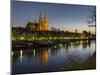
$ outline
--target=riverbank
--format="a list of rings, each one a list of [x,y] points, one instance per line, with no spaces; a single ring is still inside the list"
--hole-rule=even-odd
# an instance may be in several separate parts
[[[81,66],[82,68],[89,69],[96,69],[96,51],[92,56],[87,59]],[[92,66],[91,67],[91,65],[92,65]]]
[[[76,62],[73,58],[71,59],[69,64],[65,62],[65,64],[61,66],[61,67],[56,70],[61,71],[67,71],[65,70],[69,71],[80,70],[85,70],[96,69],[96,51],[93,55],[86,59],[86,61],[84,61],[84,62],[80,64]]]
[[[85,43],[89,43],[92,42],[90,41],[95,39],[60,39],[61,40],[55,39],[57,40],[43,40],[29,41],[12,41],[12,48],[19,49],[24,48],[22,49],[35,48],[41,47],[39,48],[44,47],[48,47],[59,44],[67,44],[73,42],[79,42],[80,44],[80,41],[83,41],[84,45]]]

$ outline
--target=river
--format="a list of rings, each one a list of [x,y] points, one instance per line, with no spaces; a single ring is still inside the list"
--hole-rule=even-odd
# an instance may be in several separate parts
[[[42,48],[30,49],[24,50],[26,49],[16,50],[13,49],[11,54],[12,58],[11,61],[12,59],[12,66],[11,64],[12,69],[12,73],[14,74],[18,74],[33,73],[47,72],[64,71],[78,70],[83,69],[83,70],[88,68],[88,66],[86,67],[82,67],[82,64],[87,61],[88,58],[92,57],[92,56],[96,51],[95,41],[90,41],[86,40],[88,41],[79,41],[73,42],[62,44],[60,44],[48,47]],[[93,64],[90,64],[91,67],[88,69],[92,69]],[[96,61],[95,59],[94,61]]]

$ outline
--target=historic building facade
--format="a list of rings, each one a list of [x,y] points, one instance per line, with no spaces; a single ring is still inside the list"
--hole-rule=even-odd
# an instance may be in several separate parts
[[[43,18],[41,12],[38,18],[38,23],[35,18],[34,21],[35,22],[28,22],[26,26],[27,29],[32,31],[36,31],[34,30],[39,31],[47,31],[48,29],[48,19],[46,14],[44,14]]]

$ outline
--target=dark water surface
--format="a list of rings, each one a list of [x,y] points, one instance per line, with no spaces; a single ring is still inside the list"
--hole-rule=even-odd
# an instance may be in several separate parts
[[[13,48],[12,55],[12,73],[16,74],[25,73],[31,73],[46,72],[61,71],[75,70],[79,69],[78,67],[82,68],[80,69],[86,69],[82,67],[79,66],[81,65],[90,57],[94,54],[96,50],[95,45],[95,41],[78,41],[76,42],[72,42],[64,44],[60,44],[53,46],[45,48],[30,49],[26,50],[14,50]],[[92,65],[91,66],[92,68]],[[88,66],[87,67],[88,69]]]

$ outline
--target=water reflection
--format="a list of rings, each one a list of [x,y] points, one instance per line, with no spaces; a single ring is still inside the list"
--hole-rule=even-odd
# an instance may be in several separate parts
[[[87,40],[88,41],[78,41],[62,44],[58,44],[50,47],[44,48],[31,49],[25,50],[13,50],[12,53],[12,69],[14,69],[14,71],[12,72],[17,73],[21,73],[30,72],[31,69],[31,72],[35,72],[48,71],[56,71],[57,69],[64,70],[65,70],[65,69],[66,68],[62,69],[62,65],[66,66],[64,65],[66,62],[67,67],[66,65],[67,69],[66,70],[70,68],[69,67],[71,68],[72,66],[69,66],[74,64],[74,68],[76,67],[76,63],[80,63],[77,66],[85,61],[86,61],[86,59],[93,55],[93,54],[95,51],[95,41],[91,41]],[[23,69],[27,68],[27,71],[22,71],[24,70],[19,71],[19,68]],[[42,69],[40,68],[45,66],[46,68],[44,69],[43,67]],[[23,63],[23,67],[22,65]]]
[[[48,49],[44,48],[45,49],[36,50],[36,54],[35,58],[39,60],[39,63],[43,63],[43,64],[47,63],[48,59]]]
[[[20,62],[22,62],[22,58],[23,52],[24,51],[20,50]]]

